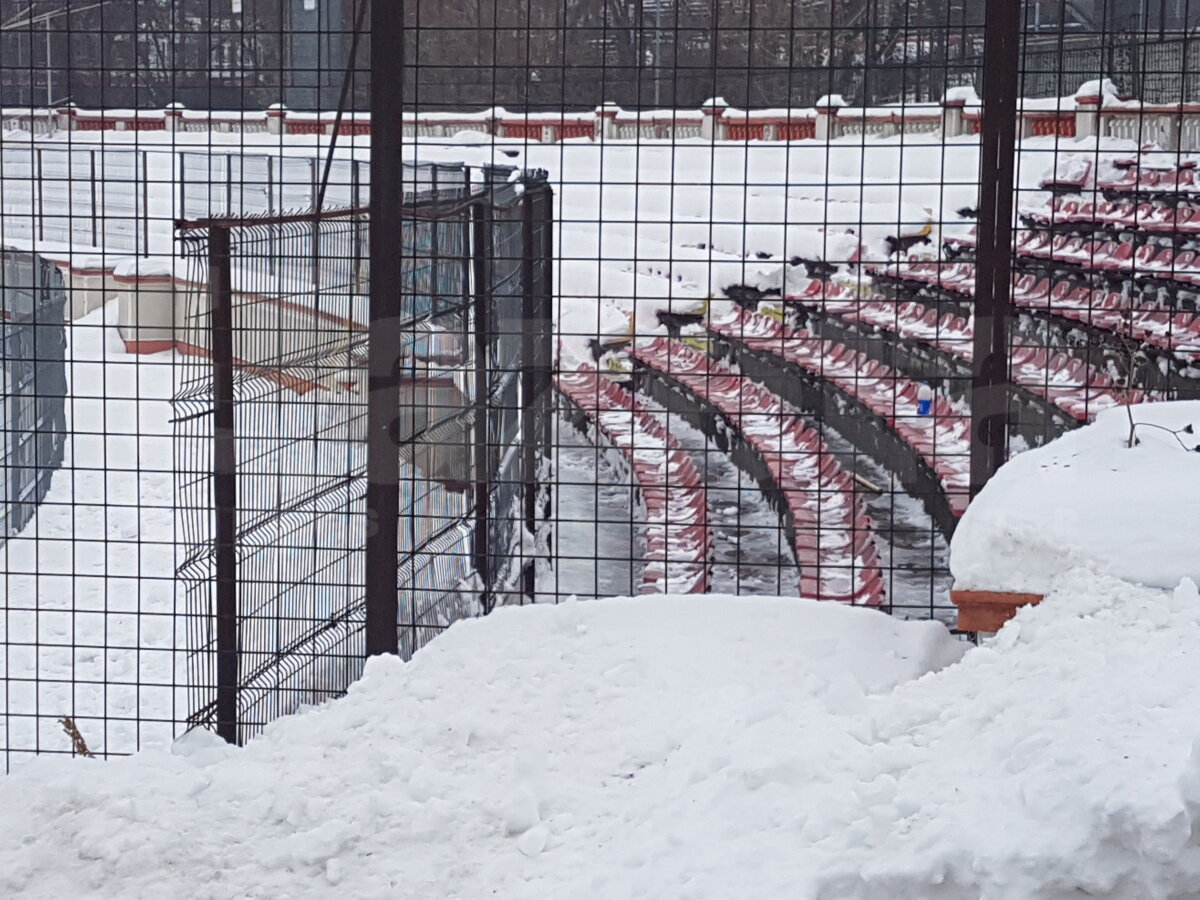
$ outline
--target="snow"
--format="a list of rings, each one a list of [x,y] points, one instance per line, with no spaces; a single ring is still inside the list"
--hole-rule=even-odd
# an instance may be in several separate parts
[[[104,764],[42,757],[0,782],[0,895],[316,896],[401,894],[417,897],[946,897],[1185,896],[1200,882],[1200,748],[1194,725],[1200,710],[1200,593],[1194,522],[1200,496],[1200,459],[1159,428],[1200,427],[1200,402],[1133,407],[1142,444],[1128,449],[1125,410],[1103,412],[1095,424],[1011,460],[967,512],[954,538],[951,565],[958,586],[1046,593],[1041,606],[1023,609],[992,643],[968,652],[939,626],[790,598],[660,597],[508,610],[454,626],[408,663],[375,659],[347,698],[277,722],[245,750],[231,750],[200,731],[165,749],[186,703],[173,631],[174,503],[170,472],[172,357],[131,358],[116,340],[113,305],[69,327],[69,455],[28,533],[7,543],[0,670],[11,678],[0,698],[10,745],[62,750],[69,745],[54,719],[69,708],[94,750],[158,749]],[[882,237],[915,222],[946,221],[975,198],[979,139],[860,138],[773,146],[701,143],[538,145],[470,133],[410,147],[419,157],[546,167],[556,187],[560,334],[566,353],[582,359],[591,336],[654,333],[659,309],[696,310],[728,284],[785,285],[789,257],[882,259]],[[203,149],[245,143],[279,156],[312,156],[328,137],[103,134],[103,143]],[[1023,142],[1020,182],[1028,190],[1061,158],[1068,172],[1095,144],[1050,137]],[[601,546],[623,565],[633,538],[617,529],[567,539],[591,566]],[[169,229],[153,234],[157,258],[130,260],[121,271],[173,272]],[[168,188],[152,198],[164,221],[174,200],[167,152],[150,151],[150,165]],[[595,591],[624,590],[593,569]],[[586,459],[577,482],[593,494]],[[118,493],[139,505],[110,505]]]
[[[1102,411],[1094,423],[1011,459],[973,501],[956,530],[951,547],[951,568],[956,588],[1039,593],[1045,593],[1060,574],[1076,565],[1148,586],[1172,589],[1184,576],[1200,583],[1200,556],[1197,552],[1196,514],[1200,507],[1200,454],[1185,448],[1169,431],[1192,425],[1197,434],[1179,434],[1188,449],[1200,444],[1200,401],[1178,401],[1130,406],[1134,421],[1146,424],[1137,427],[1138,447],[1127,447],[1129,423],[1125,407]]]
[[[776,819],[804,812],[803,785],[825,791],[812,777],[842,769],[842,756],[871,735],[856,717],[899,685],[956,660],[965,648],[935,622],[900,622],[880,613],[782,598],[704,597],[623,599],[499,610],[486,619],[457,623],[408,663],[375,659],[347,697],[314,711],[280,720],[243,750],[232,750],[197,732],[174,747],[103,764],[42,758],[0,782],[0,895],[46,896],[72,885],[71,892],[211,896],[319,896],[335,881],[345,895],[374,896],[399,886],[411,897],[678,896],[691,876],[734,897],[746,872],[721,860],[727,850],[742,864],[760,839],[776,850],[799,835]],[[760,894],[800,857],[781,853]]]
[[[193,264],[186,260],[179,260],[169,257],[129,257],[120,259],[113,267],[113,276],[124,278],[145,278],[172,277],[176,275],[177,263],[183,273],[187,272],[189,266]]]
[[[405,149],[418,162],[500,163],[547,170],[555,188],[558,326],[566,360],[587,358],[590,338],[657,332],[659,310],[696,311],[731,283],[786,287],[804,269],[787,264],[791,257],[847,259],[861,246],[864,259],[883,259],[886,234],[916,232],[927,220],[953,221],[956,209],[976,203],[979,139],[893,137],[865,143],[859,138],[767,144],[658,142],[552,145],[467,137],[412,142]],[[170,356],[128,357],[113,330],[117,310],[110,305],[105,320],[72,325],[72,421],[78,445],[104,461],[99,468],[75,470],[71,461],[56,475],[49,506],[8,551],[49,567],[35,588],[40,598],[69,583],[92,618],[114,638],[96,638],[99,672],[87,672],[94,685],[72,699],[67,686],[45,684],[12,690],[5,701],[10,711],[39,708],[45,715],[13,732],[9,744],[60,749],[66,744],[54,718],[73,703],[84,728],[105,715],[126,719],[95,740],[99,749],[121,752],[148,738],[131,720],[134,713],[162,718],[161,731],[171,731],[168,691],[137,692],[125,681],[170,680],[168,661],[158,653],[172,638],[161,631],[172,600],[132,556],[170,486],[145,481],[171,469],[170,447],[149,450],[169,437]],[[36,241],[38,251],[103,257],[110,266],[149,245],[150,257],[128,263],[139,270],[196,274],[180,267],[168,222],[177,216],[179,156],[198,162],[188,215],[207,215],[210,203],[224,207],[222,156],[239,152],[266,180],[266,154],[275,157],[276,208],[303,204],[313,185],[310,159],[328,145],[329,137],[207,133],[73,132],[45,141],[3,142],[5,243],[34,247],[30,216],[32,149],[42,149],[45,170],[83,191],[47,193],[47,240]],[[106,220],[98,235],[78,210],[81,196],[90,201],[90,184],[66,155],[93,147],[104,150]],[[1084,146],[1052,137],[1022,142],[1021,188],[1035,187],[1053,153]],[[47,605],[36,620],[23,614],[4,623],[5,636],[47,631],[57,616],[79,632],[81,617]],[[153,189],[148,198],[151,233],[139,234],[132,218],[143,205],[135,184],[134,146],[142,149]],[[587,558],[619,545],[628,571],[632,540],[622,532],[580,541]],[[173,569],[173,535],[140,558],[156,577]],[[104,496],[140,496],[156,507],[101,516]],[[625,593],[631,586],[587,573],[575,582],[594,592]],[[339,161],[364,157],[370,141],[357,136],[339,143]],[[79,564],[71,562],[64,537],[96,535]],[[361,303],[343,308],[321,293],[321,309],[361,321]],[[121,432],[138,432],[138,472],[121,469],[131,438]],[[121,574],[111,581],[100,576],[105,538]],[[246,212],[263,212],[265,195],[234,192]],[[89,383],[107,386],[106,413],[86,391]],[[69,505],[72,479],[92,492],[74,508]],[[584,466],[582,492],[591,492],[597,474]],[[139,575],[141,596],[135,598],[122,587]],[[141,398],[133,421],[111,410],[133,406]],[[19,671],[35,671],[36,660],[21,658]],[[80,418],[85,402],[97,408],[94,418]],[[129,597],[131,611],[105,599]],[[169,533],[155,523],[153,541]],[[758,589],[779,591],[766,577]],[[13,576],[10,590],[24,585]]]
[[[1194,724],[1200,713],[1200,594],[1192,582],[1160,591],[1077,570],[1062,577],[1044,603],[1023,609],[990,643],[967,651],[934,622],[901,622],[874,611],[775,598],[657,597],[502,609],[486,619],[460,622],[410,661],[375,658],[347,697],[275,723],[240,751],[195,732],[173,747],[107,763],[43,758],[0,782],[0,893],[6,895],[327,896],[334,885],[346,896],[470,897],[945,898],[1186,897],[1200,879],[1200,746]]]
[[[1075,99],[1086,98],[1104,98],[1106,102],[1110,98],[1114,100],[1119,99],[1119,92],[1110,78],[1085,81],[1074,94]]]
[[[0,585],[0,670],[5,680],[0,702],[5,747],[14,750],[64,751],[71,747],[56,718],[72,714],[98,752],[130,752],[149,742],[171,740],[174,719],[186,718],[182,656],[175,653],[182,621],[175,619],[176,499],[172,471],[171,399],[177,363],[173,352],[143,359],[126,353],[115,328],[115,303],[73,322],[67,329],[67,437],[64,460],[33,520],[0,548],[5,575]]]
[[[828,109],[845,107],[847,104],[844,98],[841,94],[834,94],[830,95],[822,95],[814,104],[814,108],[818,109]]]
[[[981,105],[981,101],[973,85],[967,85],[963,86],[957,86],[948,88],[945,93],[945,102],[950,103],[962,102],[966,106],[976,107]]]

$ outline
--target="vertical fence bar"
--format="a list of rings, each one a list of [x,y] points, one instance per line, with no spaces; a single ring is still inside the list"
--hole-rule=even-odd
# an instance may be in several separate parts
[[[553,236],[554,226],[553,196],[549,186],[544,184],[539,194],[543,208],[539,220],[542,230],[542,269],[540,286],[542,346],[540,360],[543,367],[543,406],[542,435],[543,459],[549,464],[553,457],[555,417],[553,387],[554,364],[556,348],[554,336],[554,255]],[[554,507],[554,478],[548,478],[543,487],[542,517],[547,565],[553,565],[555,536],[550,528]]]
[[[489,447],[490,403],[489,342],[492,326],[491,318],[490,209],[485,203],[472,206],[473,244],[472,248],[474,293],[473,337],[474,341],[474,416],[475,524],[473,542],[474,566],[483,586],[481,600],[483,612],[489,612],[494,602],[490,570],[489,537],[491,474]]]
[[[232,171],[234,158],[233,152],[225,155],[225,177],[226,199],[225,207],[227,216],[233,216],[235,213],[233,206],[234,184],[233,175]]]
[[[351,281],[354,293],[359,293],[362,287],[361,282],[363,271],[362,261],[363,253],[363,230],[361,217],[356,217],[352,240],[353,274]],[[361,191],[359,161],[351,159],[351,206],[355,209],[361,209]]]
[[[320,287],[320,222],[314,221],[310,227],[309,239],[311,243],[310,252],[311,280],[314,287]],[[323,201],[324,184],[320,183],[316,159],[309,159],[312,199],[312,208],[320,212],[319,201]]]
[[[176,156],[178,168],[179,196],[179,207],[177,215],[178,218],[187,218],[187,207],[186,203],[187,185],[186,175],[187,173],[187,153],[178,153]]]
[[[267,156],[267,216],[274,216],[277,212],[275,200],[274,156]],[[268,270],[273,277],[276,273],[277,261],[276,238],[274,230],[269,233],[268,243]]]
[[[99,208],[97,204],[96,161],[96,152],[94,149],[89,151],[90,185],[90,197],[92,212],[91,219],[92,247],[98,247],[98,237],[97,224],[99,220]]]
[[[142,252],[144,256],[150,256],[149,199],[150,188],[148,166],[148,154],[144,149],[141,153],[142,175],[141,182],[142,192],[141,196],[142,202]]]
[[[44,201],[43,178],[43,162],[42,149],[38,148],[35,152],[36,164],[37,203],[38,225],[38,240],[44,240]]]
[[[370,160],[370,226],[369,245],[371,273],[369,302],[367,487],[366,606],[366,654],[398,654],[398,612],[399,444],[400,369],[403,220],[403,137],[401,120],[403,75],[404,3],[397,1],[372,3],[370,30],[373,48],[387,47],[387,51],[371,53],[371,92],[372,150]]]
[[[239,635],[238,631],[236,534],[237,522],[236,446],[233,380],[233,328],[230,254],[231,250],[230,231],[227,227],[214,226],[209,229],[209,296],[211,316],[214,394],[213,447],[213,484],[215,509],[217,693],[217,733],[230,744],[238,742]]]
[[[970,446],[970,493],[975,496],[1005,460],[1009,386],[1007,334],[1011,301],[1012,226],[1021,12],[1021,0],[988,0],[986,15],[980,155],[980,196],[977,247],[973,372],[971,392],[972,426]]]
[[[535,332],[539,325],[534,282],[535,268],[534,218],[530,186],[527,182],[521,196],[522,238],[521,278],[522,282],[522,334],[520,376],[521,382],[522,497],[526,534],[536,534],[538,530],[538,464],[540,404],[542,400],[541,379],[537,358],[540,334]],[[522,543],[522,573],[524,598],[533,603],[536,587],[536,553],[532,559],[525,556],[523,538]]]

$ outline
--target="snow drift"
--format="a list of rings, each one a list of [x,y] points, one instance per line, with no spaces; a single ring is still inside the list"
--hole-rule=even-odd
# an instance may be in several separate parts
[[[951,568],[956,588],[1045,593],[1060,574],[1077,566],[1154,587],[1173,588],[1184,576],[1200,583],[1200,543],[1195,516],[1200,508],[1200,454],[1192,449],[1200,444],[1200,401],[1176,401],[1115,408],[1101,412],[1094,423],[1063,436],[1040,448],[1017,455],[1004,465],[968,509],[955,532],[951,547]],[[1137,447],[1128,447],[1130,413],[1136,423]]]
[[[990,645],[967,652],[936,623],[897,621],[878,612],[784,599],[712,597],[648,598],[513,609],[456,625],[408,664],[376,659],[347,698],[275,723],[249,747],[236,751],[198,733],[165,750],[107,763],[43,758],[0,782],[0,895],[300,896],[397,894],[413,897],[923,897],[1196,896],[1200,867],[1200,744],[1193,746],[1200,706],[1200,596],[1190,583],[1170,593],[1076,572],[1041,606],[1023,610]]]

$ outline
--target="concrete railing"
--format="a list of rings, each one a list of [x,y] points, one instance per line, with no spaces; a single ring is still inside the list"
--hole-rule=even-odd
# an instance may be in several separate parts
[[[812,108],[741,110],[730,107],[717,97],[695,110],[627,110],[608,104],[586,112],[513,112],[499,107],[477,112],[405,113],[403,126],[406,137],[449,137],[468,130],[500,138],[550,143],[568,140],[679,140],[750,141],[827,140],[845,136],[876,137],[927,135],[949,138],[979,133],[982,107],[970,89],[953,89],[942,102],[863,108],[848,107],[839,97],[822,97]],[[191,110],[174,103],[162,110],[86,110],[70,106],[57,109],[8,108],[0,110],[0,123],[5,131],[17,130],[43,136],[60,131],[132,131],[261,133],[283,135],[330,135],[370,135],[369,113],[348,113],[292,111],[279,104],[262,111],[228,112]],[[1153,105],[1118,98],[1105,82],[1087,82],[1074,97],[1020,100],[1020,137],[1056,136],[1061,138],[1114,137],[1173,150],[1200,151],[1200,103]]]

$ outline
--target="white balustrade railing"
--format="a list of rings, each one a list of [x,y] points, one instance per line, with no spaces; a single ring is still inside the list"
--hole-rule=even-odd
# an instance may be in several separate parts
[[[443,138],[470,130],[498,137],[543,142],[570,140],[670,140],[704,138],[720,141],[826,139],[841,137],[884,138],[908,134],[957,136],[978,131],[980,110],[978,98],[958,87],[943,104],[912,104],[863,109],[841,106],[792,110],[736,110],[715,99],[699,110],[628,111],[608,104],[589,112],[523,113],[498,108],[468,113],[405,113],[403,127],[406,137]],[[107,110],[6,108],[0,111],[2,130],[44,136],[63,131],[156,131],[330,135],[336,126],[343,135],[369,135],[370,114],[348,112],[339,121],[335,113],[293,111],[279,105],[259,112],[196,111],[173,105],[161,110]],[[1098,82],[1089,82],[1077,96],[1020,101],[1021,136],[1112,137],[1174,150],[1200,151],[1200,105],[1151,106],[1120,100],[1113,94],[1090,96]]]

